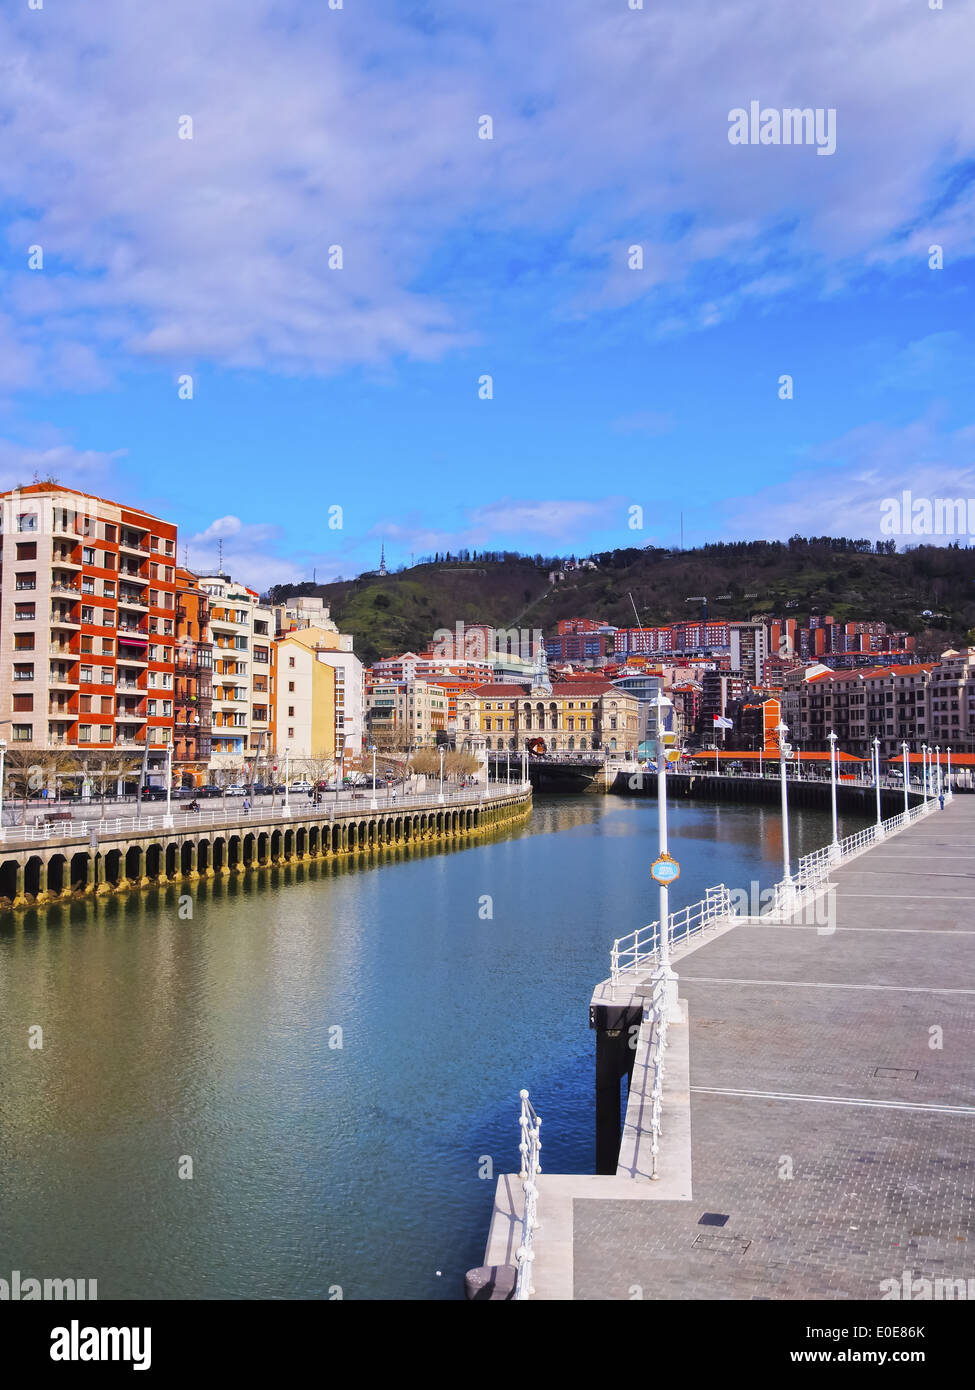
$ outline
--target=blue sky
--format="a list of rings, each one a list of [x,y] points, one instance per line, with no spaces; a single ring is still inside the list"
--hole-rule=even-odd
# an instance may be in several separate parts
[[[460,545],[552,552],[677,542],[682,510],[686,541],[806,533],[878,535],[882,499],[897,492],[974,497],[975,102],[970,99],[974,0],[850,7],[832,0],[810,9],[692,0],[669,9],[567,0],[558,7],[344,3],[341,11],[282,0],[46,1],[43,10],[9,9],[0,17],[3,253],[0,263],[0,479],[5,487],[51,471],[65,483],[146,506],[176,521],[193,566],[214,564],[218,537],[234,573],[255,585],[373,568],[383,541],[389,563]],[[836,153],[819,157],[814,146],[730,145],[728,112],[750,104],[836,109]],[[778,399],[781,375],[793,376],[794,400]],[[181,375],[193,376],[193,400],[177,398]],[[343,529],[328,529],[328,507],[343,507]],[[943,246],[944,269],[929,269],[930,245]],[[492,116],[493,140],[477,138],[481,116]],[[28,268],[29,247],[43,247],[43,269]],[[644,507],[643,530],[628,527],[631,506]],[[477,398],[482,375],[493,377],[493,399]],[[643,248],[643,269],[628,268],[630,246]],[[193,117],[193,139],[178,138],[183,115]],[[342,269],[327,266],[332,245],[342,245]]]

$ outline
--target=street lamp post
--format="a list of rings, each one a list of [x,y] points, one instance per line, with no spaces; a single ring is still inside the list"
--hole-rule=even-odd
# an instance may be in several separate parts
[[[658,880],[660,949],[659,967],[653,976],[654,992],[660,1011],[660,1017],[670,1021],[680,1022],[680,1012],[677,999],[678,977],[671,967],[670,952],[669,888],[667,883]],[[673,704],[663,692],[662,688],[658,688],[655,704],[657,712],[657,743],[658,853],[661,858],[668,855],[667,788],[667,762],[664,738],[666,712]]]
[[[903,780],[904,782],[904,814],[906,819],[909,811],[909,773],[908,744],[905,740],[902,745]]]
[[[921,753],[922,751],[922,792],[924,800],[927,801],[928,797],[928,775],[927,752],[927,744],[922,744]]]
[[[445,746],[441,745],[439,753],[440,761],[440,782],[438,799],[438,803],[443,804],[445,799],[444,794],[443,782]]]
[[[935,794],[940,797],[942,790],[942,779],[940,755],[940,745],[935,745],[936,766],[935,787]]]
[[[171,794],[172,790],[172,760],[173,746],[171,742],[167,746],[167,775],[166,798],[166,811],[163,823],[164,828],[171,829],[174,827],[174,823],[172,813]]]
[[[872,753],[873,757],[876,803],[876,821],[878,838],[882,833],[882,821],[880,771],[880,737],[874,737]]]
[[[281,813],[283,817],[290,817],[290,778],[289,773],[290,753],[290,749],[286,747],[285,752],[284,802]]]
[[[776,730],[779,737],[780,779],[783,860],[783,906],[791,909],[794,892],[794,887],[791,872],[791,863],[788,810],[787,767],[786,759],[788,746],[785,741],[785,735],[789,732],[787,724],[780,720]]]
[[[372,797],[370,803],[370,809],[378,809],[378,804],[376,796],[376,746],[374,743],[371,748],[372,754]]]
[[[831,849],[834,859],[839,853],[837,795],[837,766],[838,756],[837,745],[838,737],[832,729],[828,736],[830,747],[831,801],[833,839],[832,840]]]
[[[4,739],[0,739],[0,842],[4,837],[3,819],[4,779],[5,756],[8,742]]]
[[[951,750],[949,746],[946,751],[947,759],[946,782],[947,792],[947,796],[950,797],[952,793],[951,772],[951,762],[950,760]]]

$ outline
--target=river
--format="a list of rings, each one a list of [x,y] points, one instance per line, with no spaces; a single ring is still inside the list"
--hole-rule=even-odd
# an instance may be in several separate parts
[[[591,794],[538,798],[530,824],[480,842],[346,862],[262,871],[227,881],[40,908],[0,919],[0,1276],[98,1279],[98,1298],[459,1298],[465,1269],[482,1260],[496,1174],[517,1169],[519,1087],[527,1086],[542,1118],[543,1166],[549,1172],[593,1172],[593,1039],[587,1026],[591,988],[608,974],[611,940],[656,917],[656,892],[648,875],[656,844],[656,802]],[[781,874],[778,812],[770,807],[684,803],[671,807],[671,852],[682,864],[670,907],[698,900],[712,883],[771,885]],[[803,854],[830,839],[829,814],[805,811],[792,817],[793,854]],[[30,1029],[40,1026],[43,1047],[29,1047]],[[841,834],[866,823],[844,816]]]

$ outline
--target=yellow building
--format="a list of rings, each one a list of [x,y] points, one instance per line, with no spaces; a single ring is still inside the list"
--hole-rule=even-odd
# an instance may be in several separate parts
[[[522,684],[495,683],[484,685],[458,697],[458,739],[462,741],[466,718],[482,733],[488,751],[521,751],[529,741],[542,739],[547,753],[635,752],[639,742],[639,700],[602,678],[585,679],[537,683],[530,688]]]
[[[321,777],[332,760],[362,751],[362,665],[351,651],[352,638],[334,631],[313,627],[303,627],[284,632],[276,640],[277,697],[275,707],[275,746],[279,760],[287,752],[294,776]]]

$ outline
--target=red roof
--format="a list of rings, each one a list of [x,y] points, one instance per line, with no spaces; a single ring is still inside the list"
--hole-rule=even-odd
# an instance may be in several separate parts
[[[552,698],[574,698],[579,695],[598,696],[612,692],[622,696],[628,694],[606,680],[589,678],[569,681],[552,682]],[[519,698],[528,700],[532,699],[532,693],[529,687],[521,684],[503,683],[492,683],[478,686],[472,693],[483,698]]]

